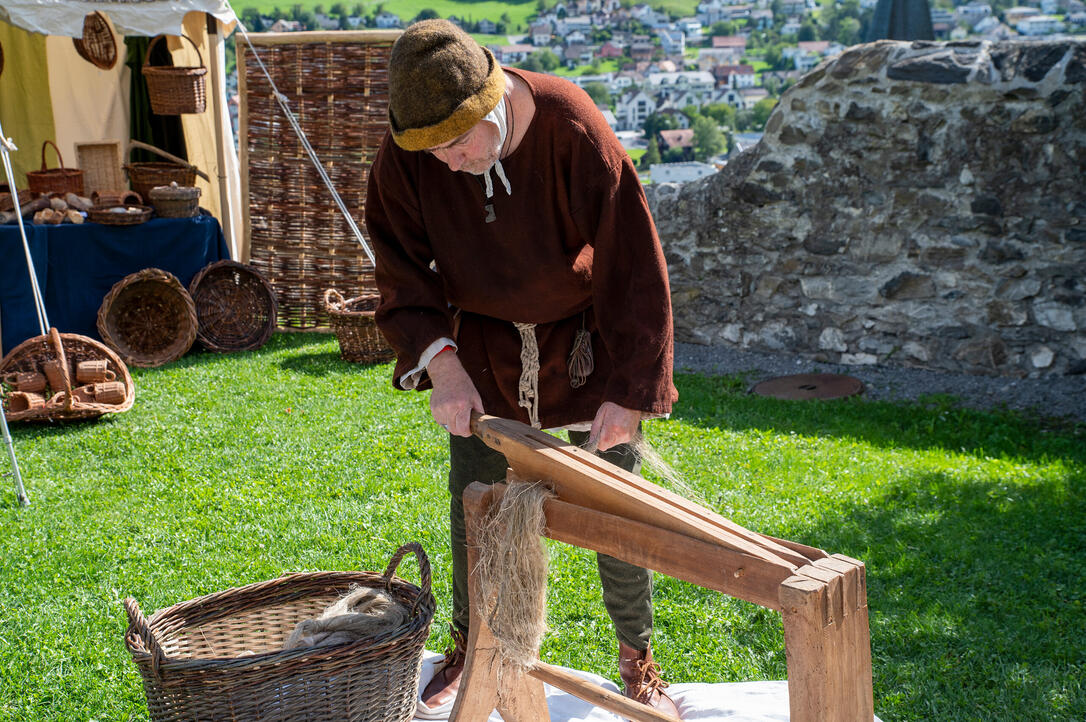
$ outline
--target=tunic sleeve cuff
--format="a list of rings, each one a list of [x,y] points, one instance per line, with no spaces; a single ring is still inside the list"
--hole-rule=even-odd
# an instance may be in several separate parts
[[[423,352],[420,356],[418,364],[415,368],[407,372],[400,377],[399,382],[400,387],[406,390],[413,390],[417,388],[422,376],[430,362],[435,356],[447,346],[451,346],[455,351],[458,347],[454,341],[447,337],[442,337],[431,343]]]

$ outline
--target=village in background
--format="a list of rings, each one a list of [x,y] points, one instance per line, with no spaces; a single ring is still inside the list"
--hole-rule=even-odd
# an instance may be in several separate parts
[[[876,0],[703,0],[687,18],[649,5],[617,0],[571,0],[552,4],[541,0],[519,23],[507,11],[494,18],[446,15],[428,7],[410,16],[396,12],[396,2],[295,6],[263,12],[239,3],[240,16],[248,32],[292,32],[310,30],[396,29],[422,19],[444,17],[460,26],[489,48],[503,65],[564,76],[581,87],[593,98],[647,182],[688,182],[719,171],[730,156],[757,143],[768,118],[783,91],[824,60],[870,38]],[[1000,2],[933,0],[929,6],[932,30],[936,40],[1004,40],[1011,37],[1086,35],[1086,4],[1081,0],[1040,0],[1036,6],[1006,6]],[[229,41],[228,88],[231,115],[236,137],[238,101],[233,35]],[[455,3],[455,8],[490,8],[496,4]],[[510,11],[525,7],[510,4]]]

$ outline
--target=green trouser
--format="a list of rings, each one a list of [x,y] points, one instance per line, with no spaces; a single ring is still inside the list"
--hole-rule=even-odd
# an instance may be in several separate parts
[[[469,625],[466,532],[462,492],[474,481],[491,484],[505,480],[507,465],[504,455],[491,449],[476,437],[450,436],[450,523],[453,569],[453,624],[466,635]],[[648,646],[652,631],[652,577],[650,571],[603,554],[597,554],[597,563],[602,584],[604,604],[614,624],[619,641],[640,651]],[[597,454],[606,461],[637,474],[641,465],[635,452],[626,444]],[[587,441],[588,432],[569,432],[571,444],[582,445]]]

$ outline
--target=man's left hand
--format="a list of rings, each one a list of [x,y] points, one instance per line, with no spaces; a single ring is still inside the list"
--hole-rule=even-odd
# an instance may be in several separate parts
[[[641,411],[628,409],[611,402],[603,402],[593,421],[589,437],[589,443],[596,443],[598,450],[604,451],[620,444],[628,443],[634,439],[641,417]]]

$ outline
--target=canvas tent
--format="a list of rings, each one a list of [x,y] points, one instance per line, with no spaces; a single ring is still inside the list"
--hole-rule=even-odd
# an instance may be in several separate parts
[[[25,187],[25,172],[40,169],[42,142],[52,139],[59,148],[68,167],[77,166],[76,144],[114,140],[126,143],[130,136],[130,68],[123,63],[124,35],[166,35],[174,66],[199,66],[197,51],[180,37],[181,33],[193,40],[208,71],[206,82],[208,101],[205,113],[180,115],[189,161],[208,174],[212,181],[196,180],[202,191],[201,204],[219,219],[233,257],[237,258],[241,232],[240,178],[237,152],[231,131],[225,92],[224,38],[236,27],[236,17],[225,0],[4,0],[0,5],[0,49],[4,62],[0,77],[0,121],[6,134],[20,149],[11,155],[18,187]],[[82,37],[84,17],[96,11],[104,15],[115,33],[121,59],[112,69],[103,70],[80,57],[71,38]],[[58,165],[50,150],[49,168]]]

